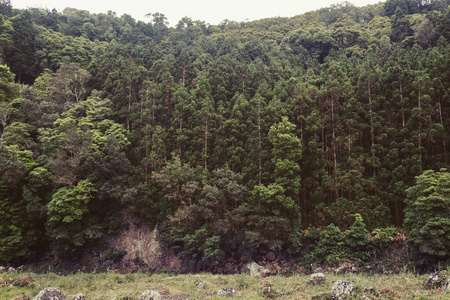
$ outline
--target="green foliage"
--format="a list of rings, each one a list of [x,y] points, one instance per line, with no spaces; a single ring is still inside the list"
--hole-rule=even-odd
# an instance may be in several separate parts
[[[346,246],[348,247],[351,258],[355,258],[363,260],[367,260],[369,257],[370,244],[369,233],[365,226],[362,218],[360,214],[355,214],[355,221],[352,225],[349,230],[345,231],[346,242]]]
[[[52,196],[52,198],[48,205],[48,220],[47,225],[48,235],[56,242],[58,251],[61,247],[63,251],[72,250],[85,244],[87,240],[96,239],[101,236],[98,224],[88,224],[88,218],[89,210],[88,203],[95,200],[95,194],[97,191],[92,183],[88,180],[82,180],[73,187],[63,187],[57,190]]]
[[[315,247],[314,252],[315,256],[315,260],[319,262],[324,262],[331,265],[339,262],[346,254],[345,249],[344,238],[344,234],[334,224],[330,224],[324,231],[321,231],[321,238]]]
[[[406,202],[404,226],[408,241],[415,257],[416,262],[419,266],[428,268],[439,263],[449,264],[450,255],[450,174],[444,169],[439,172],[431,170],[426,171],[421,175],[416,177],[415,184],[406,191],[408,197]]]
[[[184,18],[174,27],[169,27],[165,15],[151,12],[147,22],[135,20],[128,15],[118,16],[112,12],[96,14],[71,8],[62,11],[30,8],[25,10],[13,9],[8,1],[0,3],[0,55],[3,63],[0,67],[0,178],[7,188],[3,225],[8,256],[20,245],[32,253],[53,241],[61,250],[89,245],[88,241],[117,232],[131,215],[161,229],[168,247],[174,246],[190,263],[200,262],[203,268],[237,252],[250,259],[260,246],[287,252],[309,263],[315,260],[337,263],[337,258],[367,259],[368,244],[378,251],[392,239],[401,239],[403,234],[379,228],[402,225],[406,206],[406,224],[412,244],[422,258],[444,260],[446,217],[435,216],[406,198],[406,191],[423,170],[449,168],[449,69],[450,9],[441,1],[391,0],[359,8],[346,2],[290,18],[271,18],[249,22],[224,22],[216,26]],[[427,220],[420,229],[413,227],[411,211]],[[78,185],[88,183],[92,191],[83,201],[76,198],[83,193]],[[328,241],[337,227],[345,233],[335,239],[336,249]],[[302,231],[305,227],[324,228],[331,223],[336,224],[319,235],[317,230]],[[54,204],[65,203],[69,199],[64,213]],[[365,226],[370,231],[375,230],[370,241]],[[438,197],[429,201],[446,203]]]

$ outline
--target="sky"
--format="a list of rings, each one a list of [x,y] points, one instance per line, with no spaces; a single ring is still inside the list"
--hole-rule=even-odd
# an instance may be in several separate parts
[[[88,11],[92,13],[105,13],[109,10],[115,12],[119,16],[127,13],[137,20],[150,21],[144,15],[157,12],[164,14],[167,18],[169,22],[169,26],[175,26],[183,17],[187,16],[194,20],[204,21],[212,25],[216,25],[227,19],[231,21],[250,21],[272,17],[290,17],[329,6],[333,4],[344,2],[339,0],[236,0],[223,0],[219,1],[209,0],[149,0],[145,1],[139,0],[104,1],[92,0],[11,0],[12,7],[22,9],[29,7],[47,8],[51,11],[54,7],[57,11],[62,12],[64,8],[69,7]],[[363,6],[380,2],[385,2],[380,0],[349,0],[347,1],[357,6]]]

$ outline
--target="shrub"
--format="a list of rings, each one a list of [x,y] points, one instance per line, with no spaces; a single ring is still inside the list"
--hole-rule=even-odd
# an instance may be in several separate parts
[[[421,175],[416,177],[414,186],[406,190],[407,195],[404,222],[404,227],[407,237],[408,244],[414,257],[416,264],[420,267],[433,267],[440,263],[448,264],[450,259],[450,174],[443,168],[439,173],[431,170],[426,171]]]
[[[370,244],[369,233],[366,228],[364,222],[363,224],[363,219],[360,214],[355,214],[355,221],[348,231],[345,232],[346,240],[346,245],[350,251],[349,251],[351,258],[354,258],[363,260],[367,260],[369,257]]]

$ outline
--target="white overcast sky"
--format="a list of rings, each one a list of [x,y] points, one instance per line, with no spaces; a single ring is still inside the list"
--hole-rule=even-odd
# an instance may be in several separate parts
[[[171,26],[175,26],[181,18],[186,16],[196,20],[200,20],[213,25],[216,25],[226,19],[233,21],[249,21],[271,17],[290,17],[314,10],[329,6],[333,4],[344,2],[339,0],[236,0],[223,0],[219,1],[213,0],[149,0],[145,1],[139,0],[115,0],[109,1],[87,0],[11,0],[12,7],[21,9],[29,7],[35,7],[46,8],[50,10],[54,8],[61,13],[65,7],[69,7],[86,10],[92,13],[105,13],[109,10],[116,12],[118,16],[128,14],[138,20],[148,20],[144,16],[149,13],[159,12],[166,16]],[[347,1],[357,6],[363,6],[380,2],[385,2],[380,0],[349,0]]]

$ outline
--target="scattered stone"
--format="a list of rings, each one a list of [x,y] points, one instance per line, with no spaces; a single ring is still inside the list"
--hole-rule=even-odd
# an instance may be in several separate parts
[[[161,300],[161,294],[159,292],[151,290],[145,290],[138,298],[138,300]]]
[[[450,277],[446,282],[444,286],[444,293],[450,293]]]
[[[17,273],[17,270],[15,268],[11,267],[8,268],[8,273]]]
[[[204,289],[205,287],[205,283],[201,281],[195,283],[196,289],[198,291],[200,291]]]
[[[269,253],[268,251],[266,255],[265,255],[268,260],[270,261],[274,261],[276,257],[275,253],[273,251],[269,251]]]
[[[312,285],[318,285],[322,284],[326,282],[326,276],[322,273],[316,273],[312,274],[309,280],[309,284]]]
[[[348,272],[348,267],[345,265],[343,265],[334,270],[334,273],[337,274],[344,274]]]
[[[25,270],[25,266],[23,265],[22,265],[18,267],[17,270],[19,272],[23,272]]]
[[[360,269],[358,267],[354,266],[352,266],[351,269],[351,273],[360,273]]]
[[[32,300],[67,300],[67,297],[61,292],[58,289],[50,287],[40,291],[39,294]]]
[[[270,274],[270,270],[267,269],[261,266],[254,262],[247,264],[246,267],[246,271],[247,269],[251,277],[266,277]]]
[[[432,289],[438,287],[439,287],[443,284],[444,278],[440,272],[441,271],[438,271],[434,273],[429,275],[426,280],[425,284],[427,288]]]
[[[85,298],[83,294],[79,293],[75,295],[72,300],[85,300]]]
[[[333,285],[331,293],[333,300],[343,300],[346,295],[352,295],[353,293],[354,288],[354,284],[353,282],[337,280]]]
[[[234,265],[231,263],[229,262],[225,264],[224,269],[224,270],[227,274],[234,273]]]
[[[218,296],[222,296],[231,298],[235,298],[237,296],[237,292],[233,289],[231,288],[224,288],[220,290],[219,290],[217,294]]]
[[[6,268],[2,266],[0,266],[0,274],[5,272],[6,270]]]

